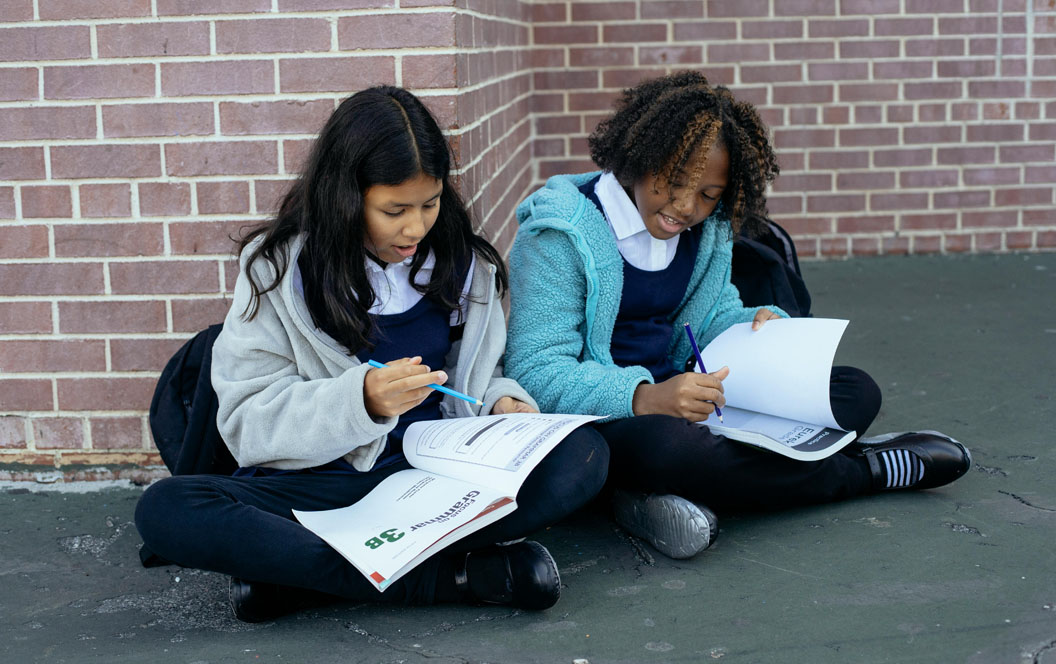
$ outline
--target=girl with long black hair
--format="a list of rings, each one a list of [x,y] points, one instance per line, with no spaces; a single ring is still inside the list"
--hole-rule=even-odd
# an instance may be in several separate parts
[[[218,428],[240,467],[232,477],[200,475],[166,478],[147,489],[136,510],[136,524],[147,546],[173,563],[232,575],[230,598],[235,615],[246,621],[266,620],[325,596],[407,603],[458,601],[503,603],[531,609],[547,608],[559,599],[560,581],[552,556],[536,541],[507,544],[561,518],[591,499],[605,481],[608,459],[607,445],[593,429],[582,427],[563,440],[527,478],[518,494],[518,510],[437,554],[380,593],[336,551],[293,519],[291,510],[322,510],[354,504],[390,474],[409,467],[402,453],[402,434],[413,421],[514,412],[538,412],[534,400],[515,382],[501,375],[506,332],[500,299],[507,286],[507,272],[497,250],[473,231],[467,210],[450,180],[451,154],[440,128],[423,104],[409,92],[392,86],[364,90],[341,102],[319,135],[304,172],[288,192],[275,218],[251,231],[241,243],[240,268],[233,303],[213,350],[212,381],[219,401]],[[488,411],[427,387],[433,382],[482,399]],[[377,359],[388,366],[373,369],[366,360]]]

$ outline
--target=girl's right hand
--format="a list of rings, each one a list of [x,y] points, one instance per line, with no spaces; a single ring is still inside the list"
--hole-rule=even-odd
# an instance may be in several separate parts
[[[728,366],[709,374],[690,372],[684,373],[657,384],[642,383],[636,389],[631,403],[634,415],[657,414],[664,414],[682,418],[694,422],[706,420],[714,411],[717,404],[721,409],[725,404],[722,382],[729,374]]]
[[[403,358],[389,362],[385,368],[372,368],[365,375],[363,389],[365,409],[374,418],[384,418],[397,416],[408,411],[422,402],[433,390],[426,385],[435,383],[442,385],[447,379],[447,374],[443,371],[432,372],[428,366],[421,364],[423,358],[419,356]]]

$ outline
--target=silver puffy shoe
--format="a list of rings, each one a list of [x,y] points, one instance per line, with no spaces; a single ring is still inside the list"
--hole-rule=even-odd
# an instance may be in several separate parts
[[[613,496],[614,515],[617,523],[633,535],[646,541],[663,554],[674,559],[687,559],[708,548],[718,535],[717,517],[710,509],[673,494],[648,494],[617,490]]]

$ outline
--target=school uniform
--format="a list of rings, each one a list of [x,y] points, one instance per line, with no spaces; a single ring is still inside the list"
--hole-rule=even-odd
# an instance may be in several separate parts
[[[213,350],[212,379],[219,403],[217,426],[240,467],[235,476],[179,476],[165,479],[148,488],[136,509],[136,523],[146,544],[161,557],[181,565],[220,572],[248,580],[315,590],[356,600],[431,603],[439,600],[437,584],[453,574],[455,554],[524,536],[558,520],[586,502],[603,486],[609,454],[596,432],[582,427],[559,444],[528,477],[517,496],[517,511],[440,552],[380,593],[336,551],[293,519],[291,511],[331,509],[355,503],[389,475],[409,467],[402,453],[402,435],[410,421],[486,414],[480,407],[438,392],[400,417],[372,417],[364,407],[363,384],[368,359],[386,361],[419,354],[432,369],[444,368],[453,389],[481,398],[489,408],[505,395],[535,405],[534,400],[516,382],[501,375],[506,336],[504,318],[495,283],[495,266],[476,259],[470,267],[460,308],[450,312],[422,296],[407,283],[411,261],[383,267],[368,261],[366,268],[377,298],[370,312],[376,322],[374,350],[351,352],[313,324],[305,301],[297,262],[304,240],[298,236],[288,246],[289,267],[278,286],[259,297],[256,318],[246,322],[241,315],[252,295],[244,264],[255,245],[246,248],[230,311]],[[270,283],[275,278],[269,263],[259,259],[253,266],[256,283]],[[430,256],[417,278],[427,283],[433,265]]]
[[[632,399],[639,384],[661,382],[681,372],[692,352],[680,323],[689,322],[703,345],[733,324],[752,321],[759,307],[744,307],[730,279],[732,240],[730,225],[720,208],[707,220],[667,241],[650,236],[633,202],[611,174],[595,173],[555,176],[517,207],[519,229],[511,254],[511,311],[506,373],[531,392],[544,412],[570,412],[608,416],[595,426],[611,447],[610,482],[616,487],[658,493],[671,493],[721,509],[765,508],[845,498],[872,490],[869,469],[858,460],[839,454],[817,462],[800,462],[727,440],[680,418],[661,415],[633,416]],[[849,367],[833,367],[829,398],[840,426],[864,433],[880,408],[880,391],[865,373]]]

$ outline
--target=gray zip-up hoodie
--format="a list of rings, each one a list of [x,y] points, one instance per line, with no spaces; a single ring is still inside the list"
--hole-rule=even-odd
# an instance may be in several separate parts
[[[257,315],[248,323],[241,316],[250,300],[251,288],[245,273],[245,259],[257,244],[248,246],[240,259],[241,272],[236,283],[232,305],[213,350],[211,379],[219,401],[217,421],[220,433],[239,465],[291,469],[314,467],[342,457],[360,471],[370,471],[383,449],[386,435],[395,427],[398,417],[375,419],[365,411],[363,392],[364,377],[369,368],[313,323],[302,294],[295,284],[299,276],[297,261],[304,239],[298,236],[289,244],[289,268],[278,286],[260,297]],[[502,377],[502,363],[506,340],[505,320],[495,285],[495,266],[477,259],[474,270],[463,338],[454,343],[445,363],[449,387],[484,400],[486,410],[506,395],[536,406],[535,401],[515,381]],[[489,414],[462,400],[445,395],[440,407],[445,418]],[[257,284],[272,282],[275,273],[268,261],[257,260],[252,267]]]

